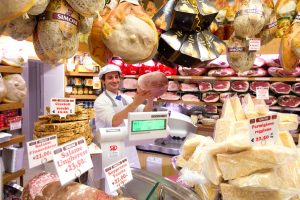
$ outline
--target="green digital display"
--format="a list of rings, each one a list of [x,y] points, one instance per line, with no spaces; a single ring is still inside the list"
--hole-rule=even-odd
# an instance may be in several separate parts
[[[166,128],[166,119],[152,119],[150,120],[133,120],[131,123],[131,132],[139,132],[148,131],[165,130]]]

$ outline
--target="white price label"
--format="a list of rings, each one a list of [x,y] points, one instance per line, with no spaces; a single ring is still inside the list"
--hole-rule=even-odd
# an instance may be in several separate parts
[[[52,136],[45,137],[40,139],[34,140],[27,142],[27,151],[29,166],[29,168],[32,168],[46,163],[49,161],[53,160],[52,151],[53,149],[57,147],[57,137],[56,135],[52,135]]]
[[[250,38],[249,41],[249,51],[259,51],[261,46],[261,42],[260,38]]]
[[[70,86],[66,86],[65,89],[65,93],[72,93],[72,89],[74,89]]]
[[[71,114],[75,114],[75,99],[73,98],[51,98],[50,107],[50,114],[54,115],[58,115],[61,117],[67,117],[65,116]]]
[[[101,89],[101,82],[99,78],[100,77],[93,77],[93,89]]]
[[[93,166],[89,151],[84,138],[83,137],[78,139],[64,144],[59,146],[52,151],[53,155],[54,164],[61,183],[63,185],[77,178],[82,174],[92,168]]]
[[[250,141],[252,145],[256,145],[273,144],[277,141],[278,137],[278,119],[277,114],[273,115],[270,115],[262,117],[250,119],[249,121],[249,125]]]
[[[269,87],[257,87],[256,90],[256,99],[260,99],[267,100],[269,99]]]
[[[104,167],[105,176],[109,186],[110,191],[113,192],[115,191],[122,186],[126,184],[133,179],[133,178],[129,164],[128,160],[127,158],[123,158],[123,159],[105,168]]]
[[[22,120],[21,119],[16,121],[11,121],[10,124],[10,130],[17,130],[22,128]]]

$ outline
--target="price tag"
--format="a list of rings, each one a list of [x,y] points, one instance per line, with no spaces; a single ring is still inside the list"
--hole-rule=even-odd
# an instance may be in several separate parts
[[[93,89],[101,89],[101,82],[99,78],[100,77],[93,77]]]
[[[54,115],[58,115],[65,118],[67,114],[68,115],[71,114],[71,115],[75,114],[75,99],[73,98],[51,98],[50,105],[50,114]]]
[[[72,87],[70,86],[66,86],[65,89],[65,93],[70,93],[68,94],[72,93]]]
[[[278,119],[277,114],[272,114],[274,115],[270,115],[262,117],[250,119],[249,128],[250,138],[250,142],[251,144],[257,146],[255,145],[273,144],[277,141],[278,137]]]
[[[269,87],[257,87],[256,90],[256,99],[260,99],[267,100],[269,99]]]
[[[93,167],[92,161],[90,156],[89,151],[84,138],[79,138],[79,139],[69,142],[59,146],[52,151],[53,155],[54,164],[61,183],[63,185],[75,179],[76,178],[81,177],[79,176]]]
[[[12,131],[13,130],[17,130],[22,128],[22,121],[20,118],[19,120],[13,121],[10,122],[10,130]]]
[[[259,51],[261,46],[261,42],[260,38],[250,38],[249,41],[249,51]]]
[[[27,151],[29,166],[29,168],[31,168],[44,164],[49,161],[53,160],[52,151],[53,149],[57,147],[57,137],[56,135],[52,135],[52,136],[45,137],[40,139],[34,140],[27,142]]]
[[[107,180],[110,191],[113,192],[115,191],[123,185],[127,184],[127,183],[133,179],[133,178],[129,164],[128,159],[126,158],[123,159],[105,168],[104,169],[106,180]]]

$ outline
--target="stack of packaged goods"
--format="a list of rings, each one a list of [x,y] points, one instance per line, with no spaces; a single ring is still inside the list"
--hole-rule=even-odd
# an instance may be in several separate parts
[[[86,140],[87,144],[91,144],[93,138],[92,131],[89,124],[89,120],[95,117],[95,112],[90,109],[86,109],[81,105],[76,105],[75,115],[67,115],[66,118],[61,118],[57,115],[49,115],[49,107],[48,110],[48,115],[40,116],[38,121],[34,125],[34,139],[35,139],[51,135],[57,135],[59,145],[65,143],[83,136]]]
[[[182,147],[181,153],[178,157],[176,162],[177,166],[181,168],[179,180],[192,187],[203,200],[216,200],[221,193],[223,200],[250,200],[254,199],[258,200],[297,199],[300,192],[299,188],[300,184],[300,155],[298,150],[289,131],[296,129],[298,125],[298,116],[294,114],[278,113],[270,112],[267,105],[261,100],[253,101],[250,95],[246,95],[241,102],[239,98],[235,96],[226,99],[223,106],[221,118],[217,120],[215,128],[214,138],[197,135],[193,135],[187,138]],[[261,139],[262,143],[255,143],[250,140],[250,121],[254,118],[263,118],[270,115],[277,115],[278,120],[278,137],[274,136],[274,140],[267,140]]]

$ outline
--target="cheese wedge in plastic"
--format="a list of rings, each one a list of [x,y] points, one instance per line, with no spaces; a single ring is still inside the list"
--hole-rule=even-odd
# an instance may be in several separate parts
[[[255,109],[255,106],[253,101],[250,95],[251,94],[247,94],[243,99],[243,105],[245,114],[248,120],[249,119],[255,118],[259,116]]]
[[[235,122],[235,134],[243,134],[248,135],[249,133],[249,120],[243,120]]]
[[[220,184],[222,180],[222,176],[221,172],[217,163],[216,156],[212,155],[207,151],[203,158],[202,169],[204,175],[209,181],[215,185],[219,185]]]
[[[216,200],[218,196],[219,191],[219,187],[215,185],[208,183],[206,184],[196,184],[194,190],[195,188],[195,191],[199,196],[201,200]]]
[[[299,115],[288,113],[277,113],[279,120],[279,122],[292,122],[299,123],[298,116]]]
[[[296,146],[294,142],[293,138],[289,132],[287,131],[279,131],[279,137],[283,145],[290,148],[296,148]]]
[[[237,121],[244,120],[246,119],[246,116],[242,107],[239,97],[236,95],[230,98],[231,104],[233,108],[234,114]]]
[[[255,109],[257,113],[261,116],[264,116],[268,114],[269,112],[269,107],[268,107],[263,99],[255,99],[254,104],[255,102]]]
[[[221,118],[216,121],[214,133],[214,141],[217,143],[224,141],[229,137],[235,134],[235,129],[234,131],[235,125],[235,120],[233,120],[229,118]]]
[[[260,170],[271,169],[280,165],[285,164],[296,159],[298,154],[297,152],[292,149],[282,146],[276,145],[272,145],[268,146],[264,146],[260,147],[256,146],[249,150],[234,154],[217,154],[217,159],[219,167],[223,176],[224,180],[230,180],[249,175],[255,172]]]
[[[279,122],[279,131],[288,131],[297,130],[298,127],[298,123],[294,122]]]
[[[224,102],[222,109],[222,113],[221,118],[224,118],[232,121],[236,121],[235,114],[231,103],[230,98],[227,98]]]
[[[224,200],[282,200],[282,199],[279,192],[275,191],[251,191],[239,188],[229,184],[223,184],[225,183],[221,184],[221,191],[223,199]]]

